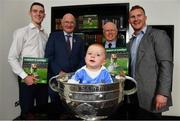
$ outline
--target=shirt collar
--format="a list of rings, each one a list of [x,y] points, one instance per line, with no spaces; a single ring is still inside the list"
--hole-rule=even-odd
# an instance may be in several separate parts
[[[147,29],[147,24],[146,27],[145,25],[141,31],[139,31],[135,36],[135,33],[133,33],[132,37],[136,37],[141,34],[145,34],[145,33]]]
[[[70,35],[72,38],[73,34],[74,33],[70,33],[70,34],[64,31],[64,35],[67,36],[65,35]]]
[[[39,29],[31,22],[29,25],[30,28],[33,29],[35,28]],[[44,29],[41,25],[40,31],[44,31]]]
[[[111,43],[112,45],[115,44],[116,44],[116,40],[112,40],[114,41],[106,41],[106,45],[107,44]]]

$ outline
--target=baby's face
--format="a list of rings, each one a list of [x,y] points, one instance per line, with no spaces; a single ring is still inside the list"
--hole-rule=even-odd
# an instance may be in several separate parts
[[[86,65],[89,69],[99,70],[104,63],[105,61],[105,51],[101,46],[93,45],[89,47],[87,51],[85,59]]]

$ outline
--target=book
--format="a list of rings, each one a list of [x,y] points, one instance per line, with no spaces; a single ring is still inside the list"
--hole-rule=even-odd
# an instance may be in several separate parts
[[[120,15],[121,16],[103,16],[101,20],[101,26],[102,26],[106,23],[110,21],[111,22],[112,22],[116,25],[118,30],[120,30],[124,29],[124,16]]]
[[[82,29],[97,29],[98,27],[98,16],[96,15],[83,15],[83,22]]]
[[[23,64],[22,66],[25,72],[29,75],[31,75],[35,77],[36,79],[37,77],[36,83],[39,84],[37,83],[42,84],[47,84],[47,80],[48,64],[48,60],[47,58],[43,58],[27,57],[23,57]],[[24,82],[24,80],[21,81]]]
[[[78,29],[83,29],[83,15],[82,15],[78,17],[77,22]]]
[[[127,49],[128,48],[125,47],[121,48],[113,48],[111,49],[107,48],[106,51],[107,54],[105,66],[111,74],[112,75],[117,75],[121,73],[125,73],[123,74],[128,75],[128,63],[129,61]]]
[[[63,19],[59,18],[56,18],[55,21],[55,29],[58,30],[62,30],[61,20]]]

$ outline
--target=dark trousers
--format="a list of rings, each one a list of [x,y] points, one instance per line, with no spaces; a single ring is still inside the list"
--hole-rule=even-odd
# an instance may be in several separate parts
[[[48,88],[47,84],[36,84],[36,85],[34,84],[29,86],[24,83],[22,83],[20,78],[18,79],[19,89],[19,99],[21,111],[21,115],[23,118],[23,116],[28,114],[29,112],[30,114],[33,109],[36,102],[36,106],[40,107],[44,105],[47,105],[48,103]]]
[[[48,93],[50,97],[51,101],[51,107],[48,112],[48,118],[50,119],[57,120],[55,119],[60,119],[60,117],[59,117],[61,113],[66,114],[71,113],[69,109],[65,104],[65,101],[64,103],[62,99],[61,99],[59,94],[58,93],[58,92],[53,91],[49,86],[48,91]]]
[[[109,113],[113,113],[109,115],[108,120],[127,120],[128,119],[127,108],[126,106],[122,101],[119,105],[114,111],[113,111]]]
[[[49,86],[48,91],[48,93],[50,97],[51,103],[52,104],[54,105],[54,110],[57,111],[61,111],[62,102],[58,93],[58,92],[53,91]]]
[[[153,113],[141,108],[142,107],[139,107],[138,101],[137,94],[133,94],[135,95],[127,96],[126,97],[126,101],[125,108],[126,106],[127,115],[128,119],[133,120],[160,120],[161,118],[162,113]]]

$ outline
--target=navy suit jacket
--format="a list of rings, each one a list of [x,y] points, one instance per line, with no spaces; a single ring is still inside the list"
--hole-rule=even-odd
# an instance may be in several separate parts
[[[84,51],[84,43],[82,39],[76,35],[73,35],[73,39],[72,49],[70,53],[68,50],[68,49],[64,33],[62,32],[54,32],[50,34],[48,41],[46,45],[45,53],[45,57],[49,58],[48,59],[49,66],[48,71],[49,77],[51,77],[55,75],[59,74],[60,71],[63,71],[67,73],[73,72],[77,70],[77,69],[81,67],[85,64],[84,61],[85,52]]]
[[[116,42],[116,48],[125,47],[126,47],[126,42],[122,41],[124,40],[118,39]],[[106,40],[103,44],[105,48]]]

